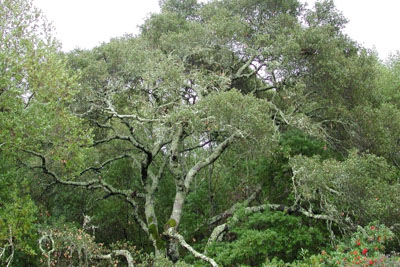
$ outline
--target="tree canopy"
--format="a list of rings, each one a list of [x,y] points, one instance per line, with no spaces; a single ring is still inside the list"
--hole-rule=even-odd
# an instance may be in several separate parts
[[[200,266],[207,264],[214,266],[323,266],[348,259],[350,264],[390,263],[400,260],[391,251],[399,252],[400,222],[399,144],[398,55],[394,55],[388,63],[382,63],[374,52],[363,47],[342,32],[347,21],[331,0],[319,1],[311,8],[296,0],[217,0],[200,3],[195,0],[162,0],[160,14],[151,14],[141,27],[140,34],[121,36],[92,49],[62,53],[44,17],[28,0],[6,1],[0,2],[0,186],[0,261],[9,266],[71,266],[105,266],[122,264],[144,266]],[[363,258],[346,255],[350,251],[357,251]]]

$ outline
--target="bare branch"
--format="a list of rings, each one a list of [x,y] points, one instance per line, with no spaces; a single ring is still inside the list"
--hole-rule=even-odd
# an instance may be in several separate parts
[[[167,164],[167,160],[166,162],[165,160],[159,169],[159,170],[156,176],[150,169],[148,171],[150,176],[152,180],[152,184],[149,191],[147,192],[151,195],[155,195],[154,194],[156,191],[160,180],[162,176],[162,174]]]
[[[220,225],[219,225],[213,229],[213,230],[207,242],[205,249],[206,251],[206,249],[212,242],[217,241],[222,241],[225,234],[229,229],[229,227],[228,223],[224,223]]]
[[[130,156],[126,155],[120,155],[113,158],[109,159],[104,162],[98,167],[90,167],[84,170],[79,174],[82,175],[87,172],[90,171],[98,171],[102,169],[106,166],[117,160],[125,158]]]
[[[29,92],[24,93],[22,96],[24,100],[25,104],[24,110],[25,109],[27,109],[31,103],[33,98],[34,98],[35,94],[35,92],[31,92],[27,91]]]
[[[7,267],[11,266],[11,264],[14,258],[15,248],[13,241],[13,237],[12,230],[11,226],[9,226],[9,234],[8,243],[4,248],[0,248],[1,249],[0,256],[0,260],[5,253],[8,247],[9,249],[10,247],[11,252],[10,254],[5,261],[8,264],[6,265]]]
[[[110,129],[114,130],[114,128],[112,126],[98,122],[97,120],[89,119],[89,121],[94,122],[92,123],[96,124],[97,127],[105,129]],[[107,122],[112,116],[108,117],[106,120],[106,124]]]
[[[266,209],[277,211],[281,211],[290,214],[296,213],[297,212],[302,214],[306,216],[307,217],[319,220],[332,221],[336,221],[334,218],[327,215],[321,214],[315,214],[310,211],[308,211],[301,207],[296,206],[292,206],[290,207],[285,205],[275,204],[263,204],[263,205],[245,208],[245,212],[248,214],[268,210]]]
[[[174,228],[169,228],[167,234],[169,236],[179,241],[180,245],[186,249],[194,255],[195,257],[200,259],[209,263],[214,267],[218,267],[218,264],[213,259],[208,257],[205,255],[197,251],[185,241],[184,237],[175,231],[174,232]]]
[[[225,150],[239,135],[237,134],[232,134],[231,136],[226,139],[216,147],[216,149],[205,159],[201,161],[196,164],[190,169],[186,175],[184,183],[186,190],[189,190],[190,186],[191,183],[193,179],[201,169],[208,166],[217,160],[222,154]]]
[[[242,206],[247,207],[256,197],[261,190],[263,188],[260,186],[256,188],[256,189],[248,198],[241,203],[235,203],[232,207],[220,214],[213,217],[208,220],[208,224],[211,225],[216,223],[225,218],[232,216],[237,209]]]
[[[97,141],[94,142],[92,146],[94,147],[95,146],[106,143],[111,142],[109,141],[117,140],[130,141],[130,138],[126,136],[114,135],[116,136],[114,136]]]
[[[48,169],[46,157],[41,154],[33,151],[25,150],[25,152],[33,155],[41,159],[41,166],[35,166],[30,168],[34,169],[38,168],[42,169],[43,173],[47,174],[53,178],[55,183],[71,186],[81,187],[86,188],[90,190],[94,190],[101,189],[108,194],[115,195],[119,195],[123,197],[127,203],[131,205],[134,209],[134,213],[133,213],[135,220],[142,228],[147,234],[148,230],[146,223],[139,217],[138,212],[138,206],[136,202],[133,198],[135,195],[133,190],[120,190],[115,188],[103,180],[99,179],[94,179],[87,181],[83,182],[75,181],[67,181],[60,178],[57,174],[53,172]]]
[[[126,115],[121,114],[117,113],[115,109],[112,105],[110,101],[107,101],[108,107],[105,109],[108,111],[114,116],[120,119],[122,119],[129,118],[134,119],[140,122],[153,123],[157,122],[158,123],[162,122],[164,120],[158,119],[154,119],[142,118],[134,114]]]
[[[177,188],[172,211],[171,215],[171,219],[175,220],[176,224],[175,229],[179,225],[181,218],[183,210],[183,206],[187,195],[189,191],[192,180],[197,175],[200,170],[216,161],[230,144],[234,141],[235,138],[239,136],[238,134],[233,134],[224,141],[217,146],[216,148],[208,157],[194,165],[186,174],[184,180],[180,179],[181,170],[179,170],[179,164],[176,153],[179,141],[183,134],[183,130],[180,132],[178,131],[174,138],[171,149],[172,151],[171,155],[170,166],[176,178],[176,182]]]
[[[155,144],[152,150],[152,154],[154,158],[156,157],[163,147],[172,142],[172,139],[167,137],[164,138],[164,139],[160,141]]]
[[[90,114],[95,108],[93,107],[97,106],[91,101],[88,101],[92,103],[92,104],[89,109],[90,110],[88,110],[83,113],[77,113],[73,112],[73,116],[74,115],[78,117],[82,117],[81,118],[86,116]]]
[[[141,144],[135,139],[133,135],[131,136],[126,136],[116,135],[114,136],[97,141],[96,140],[92,146],[93,147],[102,144],[107,143],[114,140],[121,140],[130,142],[134,147],[138,149],[147,154],[151,153]],[[129,125],[127,126],[130,128],[131,128]]]
[[[321,214],[315,214],[310,211],[305,210],[304,208],[300,208],[299,211],[304,215],[307,217],[315,219],[320,220],[330,221],[338,223],[338,221],[334,218],[327,215]]]
[[[326,185],[325,184],[324,188],[329,191],[329,192],[339,196],[342,195],[344,195],[340,192],[338,192],[338,191],[331,188]]]
[[[269,85],[258,89],[257,88],[253,91],[256,92],[262,92],[274,89],[278,88],[277,87],[273,85]]]
[[[92,259],[105,260],[112,260],[112,258],[120,256],[124,256],[127,261],[128,265],[128,267],[133,267],[134,265],[134,260],[130,252],[126,250],[113,250],[112,253],[104,255],[94,255],[91,257]]]
[[[39,238],[38,242],[39,244],[39,248],[44,256],[47,258],[47,266],[51,266],[51,255],[55,250],[55,243],[51,233],[45,233]],[[45,248],[47,247],[45,243],[44,245],[43,242],[47,242],[46,241],[51,243],[51,249],[47,250]]]
[[[251,196],[241,203],[237,203],[232,206],[231,208],[216,216],[208,220],[208,224],[211,225],[216,223],[223,219],[227,218],[233,215],[234,213],[238,208],[243,206],[246,207],[256,198],[257,194],[261,191],[262,187],[260,185]],[[226,223],[219,225],[213,229],[213,231],[210,236],[206,246],[207,247],[211,242],[216,241],[221,241],[224,235],[229,229],[229,225]]]
[[[236,74],[235,73],[233,79],[237,79],[242,77],[245,75],[241,74],[249,67],[256,57],[255,55],[251,57],[250,57],[248,61],[238,70]],[[253,76],[256,73],[252,73]]]
[[[180,179],[182,175],[182,172],[179,167],[179,161],[178,157],[179,153],[179,145],[182,140],[184,137],[184,130],[182,125],[178,125],[178,128],[172,139],[171,147],[170,152],[171,153],[170,158],[169,164],[171,171],[174,175],[176,179]]]
[[[214,140],[209,140],[205,142],[204,143],[197,146],[185,149],[179,152],[181,153],[185,152],[189,152],[195,150],[199,148],[202,148],[207,145],[211,143]]]
[[[159,106],[155,109],[158,111],[163,109],[167,109],[169,105],[170,106],[176,104],[177,102],[181,100],[181,98],[179,97],[172,101]]]

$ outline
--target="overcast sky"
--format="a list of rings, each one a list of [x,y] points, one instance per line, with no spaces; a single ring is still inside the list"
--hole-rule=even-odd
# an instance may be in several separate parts
[[[63,45],[63,50],[68,51],[76,47],[85,48],[91,48],[103,42],[107,42],[113,37],[121,36],[126,33],[138,33],[137,26],[142,24],[149,13],[159,12],[158,0],[34,0],[35,5],[40,8],[56,28],[56,35]],[[375,47],[382,59],[386,59],[390,52],[400,51],[400,34],[396,31],[400,24],[400,0],[335,0],[336,5],[350,21],[345,31],[354,39],[366,47],[371,48]],[[316,0],[307,0],[309,4],[313,4]]]

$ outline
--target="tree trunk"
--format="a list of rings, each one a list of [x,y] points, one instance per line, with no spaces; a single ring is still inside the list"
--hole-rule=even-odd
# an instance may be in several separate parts
[[[155,213],[154,196],[150,194],[146,194],[145,213],[147,223],[149,231],[149,237],[154,246],[155,254],[156,257],[165,256],[165,246],[164,242],[160,237],[157,218]]]
[[[176,233],[179,226],[182,214],[183,208],[184,203],[186,198],[186,194],[182,188],[178,186],[177,185],[177,190],[174,202],[172,213],[170,219],[168,223],[170,224],[165,227],[172,228],[173,228]],[[179,244],[178,240],[174,239],[173,239],[169,241],[167,250],[168,256],[173,262],[176,262],[179,258]]]

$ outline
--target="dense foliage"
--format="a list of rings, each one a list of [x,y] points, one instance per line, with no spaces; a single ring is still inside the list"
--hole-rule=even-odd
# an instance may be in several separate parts
[[[30,0],[6,0],[0,2],[0,263],[6,266],[253,266],[346,266],[399,264],[400,239],[400,156],[399,152],[400,116],[399,92],[400,56],[395,54],[384,64],[374,52],[359,45],[343,32],[347,21],[330,0],[318,1],[312,8],[296,0],[213,0],[206,3],[193,0],[161,0],[161,14],[151,14],[142,26],[140,34],[122,36],[89,50],[79,50],[63,53],[51,35],[52,29]]]

